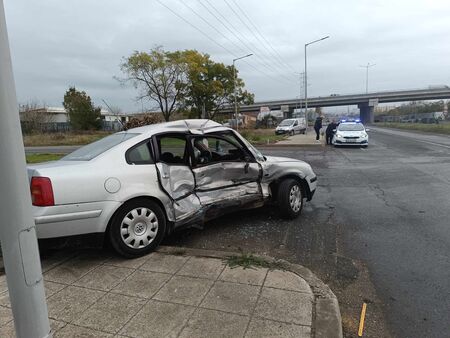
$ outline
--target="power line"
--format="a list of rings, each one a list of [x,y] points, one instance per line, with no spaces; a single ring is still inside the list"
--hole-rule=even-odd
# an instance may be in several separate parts
[[[231,10],[239,20],[247,29],[254,37],[259,42],[261,43],[260,39],[258,37],[251,28],[247,24],[242,18],[240,14],[233,8],[227,0],[223,0],[226,4]],[[290,70],[289,69],[289,74],[291,74],[292,71]],[[282,65],[284,69],[285,66]],[[264,44],[263,42],[262,44]]]
[[[263,39],[267,46],[269,46],[276,55],[281,63],[283,64],[290,69],[290,70],[295,72],[296,70],[287,63],[286,63],[278,52],[264,36],[250,18],[235,0],[232,0],[233,2],[254,28],[258,35]]]
[[[181,0],[177,0],[180,2],[185,6],[198,17],[210,27],[213,28],[213,29],[236,47],[242,51],[242,53],[247,53],[248,51],[248,46],[243,41],[239,39],[244,46],[245,50],[240,47],[233,41],[227,36],[224,34],[207,20],[201,15],[197,12],[191,7]],[[274,66],[267,62],[256,53],[252,53],[256,56],[260,58],[258,60],[262,66],[263,66],[270,71],[272,71]],[[286,79],[287,81],[291,81],[290,79],[285,77],[284,75],[280,74],[279,76],[287,78]],[[201,5],[207,9],[201,1],[199,1]],[[219,22],[223,23],[219,20]],[[217,18],[216,16],[213,17]],[[230,31],[233,33],[231,30]]]
[[[190,22],[182,16],[163,3],[159,0],[154,0],[156,1],[161,5],[167,9],[190,26],[199,32],[208,39],[218,46],[223,49],[236,58],[238,55],[233,52],[213,38],[211,37],[202,30]],[[244,60],[245,63],[258,72],[273,79],[277,80],[279,80],[270,74],[257,68],[253,65],[245,61]]]

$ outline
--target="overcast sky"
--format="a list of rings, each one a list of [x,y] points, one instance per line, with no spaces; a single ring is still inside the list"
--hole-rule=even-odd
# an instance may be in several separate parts
[[[304,43],[329,35],[328,39],[308,47],[308,96],[365,92],[365,68],[359,67],[368,63],[377,64],[369,69],[369,91],[419,88],[450,83],[450,1],[349,0],[343,1],[245,0],[158,0],[171,9],[166,8],[157,0],[120,1],[116,0],[74,1],[48,0],[4,0],[19,103],[36,100],[51,106],[61,106],[64,94],[68,87],[73,85],[89,94],[97,105],[103,105],[102,99],[126,112],[141,111],[141,103],[136,101],[137,92],[133,87],[122,87],[114,77],[122,75],[119,66],[122,57],[130,55],[134,50],[145,51],[156,45],[161,45],[168,50],[196,49],[210,54],[215,61],[231,64],[233,58],[252,52],[254,56],[236,63],[249,91],[254,92],[256,101],[261,100],[299,97],[299,73],[304,71]],[[154,106],[148,102],[144,102],[144,108]],[[196,26],[204,35],[189,24]]]

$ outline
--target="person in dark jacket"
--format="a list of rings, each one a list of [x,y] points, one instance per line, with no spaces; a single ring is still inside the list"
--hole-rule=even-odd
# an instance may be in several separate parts
[[[319,141],[320,137],[320,130],[322,127],[322,117],[320,116],[318,116],[315,121],[314,125],[314,129],[316,133],[316,140]]]
[[[331,145],[332,144],[332,140],[334,133],[334,131],[337,127],[337,123],[336,125],[334,118],[328,125],[326,129],[326,143],[327,145]]]

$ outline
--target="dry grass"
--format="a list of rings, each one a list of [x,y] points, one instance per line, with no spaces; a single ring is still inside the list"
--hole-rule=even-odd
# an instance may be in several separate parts
[[[93,142],[106,136],[112,133],[111,132],[99,131],[89,132],[77,133],[73,132],[63,133],[46,133],[38,134],[24,135],[23,140],[25,146],[50,146],[73,145],[84,145]]]
[[[391,123],[387,122],[385,123],[377,123],[374,125],[383,127],[403,129],[408,130],[414,130],[426,132],[436,133],[450,135],[450,123],[431,124],[413,123]]]
[[[63,158],[64,154],[42,154],[38,153],[40,154],[27,154],[26,157],[26,162],[30,164],[37,163],[52,161],[59,160],[62,156]]]
[[[287,136],[281,135],[275,135],[275,129],[240,129],[239,131],[241,135],[247,139],[251,144],[257,145],[272,144],[285,138]]]

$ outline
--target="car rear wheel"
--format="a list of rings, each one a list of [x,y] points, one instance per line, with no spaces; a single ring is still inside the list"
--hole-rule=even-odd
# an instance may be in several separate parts
[[[281,216],[287,219],[293,219],[299,216],[301,212],[303,204],[303,193],[300,184],[300,182],[294,179],[284,179],[280,184],[278,190],[278,204]]]
[[[166,230],[166,220],[163,212],[157,203],[144,199],[137,199],[124,204],[115,215],[113,219],[108,233],[110,242],[113,248],[122,256],[130,258],[144,255],[152,251],[157,247],[164,237]]]

